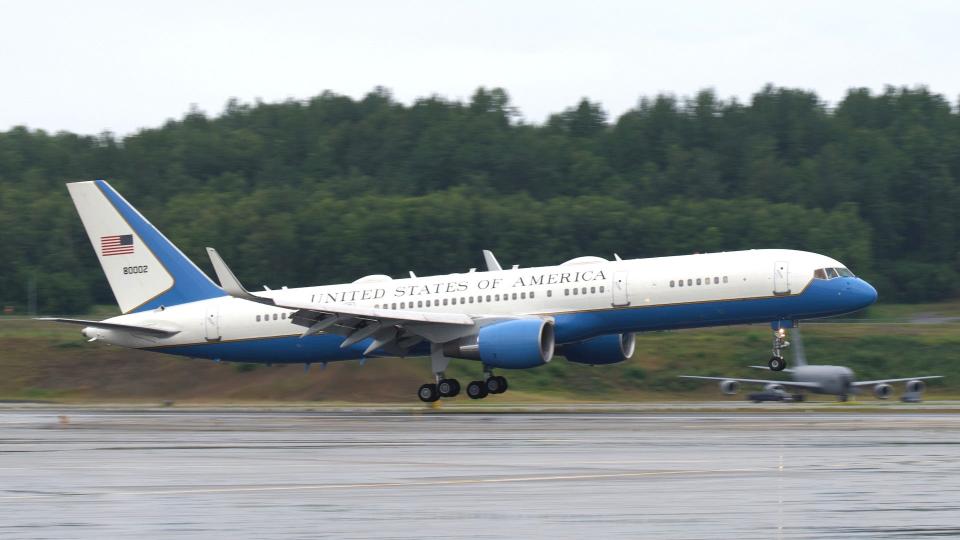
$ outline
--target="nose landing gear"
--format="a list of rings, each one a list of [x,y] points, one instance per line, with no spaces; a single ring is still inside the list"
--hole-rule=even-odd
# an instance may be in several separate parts
[[[773,335],[772,355],[768,363],[769,368],[773,371],[781,371],[786,368],[787,364],[786,360],[783,356],[782,350],[790,346],[790,342],[786,340],[786,328],[781,328],[774,330]]]

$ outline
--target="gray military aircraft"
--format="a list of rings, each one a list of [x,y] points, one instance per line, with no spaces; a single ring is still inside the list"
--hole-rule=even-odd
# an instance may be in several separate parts
[[[720,389],[724,394],[731,395],[737,394],[742,383],[762,385],[765,391],[748,395],[748,399],[758,402],[765,401],[802,401],[804,397],[803,393],[793,394],[790,390],[810,393],[834,395],[841,401],[846,401],[851,394],[856,395],[862,388],[872,387],[876,398],[885,400],[893,395],[892,383],[905,382],[905,393],[901,400],[909,402],[919,402],[926,385],[925,380],[941,378],[943,376],[928,376],[862,381],[856,381],[852,369],[843,366],[813,365],[807,364],[799,329],[793,331],[794,349],[794,367],[782,371],[791,375],[791,381],[683,375],[679,378],[720,381]],[[754,368],[767,370],[768,366],[749,366]]]

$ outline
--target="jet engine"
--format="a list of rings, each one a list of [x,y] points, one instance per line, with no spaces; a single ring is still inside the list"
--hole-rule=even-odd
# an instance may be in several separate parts
[[[566,357],[568,361],[581,364],[598,365],[614,364],[625,361],[633,355],[635,348],[635,333],[626,333],[605,335],[579,342],[563,345],[558,349],[557,353]]]
[[[925,390],[926,386],[925,382],[921,380],[910,380],[905,384],[905,388],[906,392],[911,393],[921,393]]]
[[[764,390],[767,392],[776,393],[785,392],[784,386],[775,383],[772,383],[765,385]]]
[[[554,326],[551,321],[538,318],[509,320],[488,325],[481,328],[478,333],[444,344],[443,351],[446,356],[479,360],[492,367],[510,369],[520,369],[536,367],[549,362],[553,357],[555,345]]]
[[[728,395],[733,395],[737,394],[740,388],[740,382],[733,380],[725,380],[720,382],[720,389],[723,394]]]
[[[893,389],[891,385],[883,383],[874,386],[873,392],[876,398],[884,400],[892,396],[893,392]]]

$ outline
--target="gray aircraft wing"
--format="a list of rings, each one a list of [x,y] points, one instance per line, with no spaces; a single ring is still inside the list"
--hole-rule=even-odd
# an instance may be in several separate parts
[[[734,381],[742,383],[766,385],[769,384],[774,384],[786,387],[790,387],[814,390],[821,389],[821,384],[810,382],[802,382],[782,380],[773,380],[751,379],[728,377],[689,376],[681,374],[680,378],[717,381]]]
[[[880,384],[904,382],[915,380],[926,380],[943,378],[943,376],[922,376],[920,377],[912,377],[865,381],[858,381],[851,384],[855,387],[870,386]]]

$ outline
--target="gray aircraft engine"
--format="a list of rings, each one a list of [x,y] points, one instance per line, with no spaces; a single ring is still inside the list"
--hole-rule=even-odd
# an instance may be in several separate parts
[[[909,380],[905,385],[905,389],[907,393],[921,393],[925,390],[926,386],[925,382],[921,380]]]
[[[720,382],[720,389],[723,394],[728,395],[733,395],[737,394],[740,388],[740,382],[733,380],[725,380]]]
[[[633,355],[635,348],[635,333],[630,333],[598,336],[594,338],[575,343],[564,345],[558,349],[557,354],[565,356],[569,362],[593,365],[602,365],[619,363],[627,360]]]
[[[876,398],[884,400],[890,398],[893,393],[893,389],[890,384],[882,383],[874,386],[873,392]]]
[[[444,354],[451,357],[480,360],[485,364],[493,367],[509,369],[520,369],[536,367],[545,364],[551,360],[554,354],[555,343],[554,324],[550,321],[538,318],[509,320],[482,327],[477,334],[469,336],[444,344],[443,349]]]

